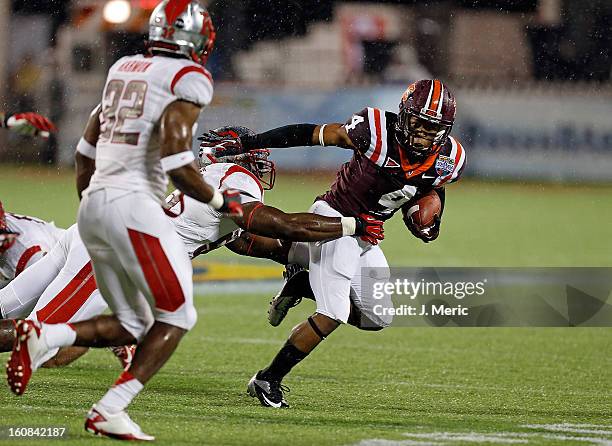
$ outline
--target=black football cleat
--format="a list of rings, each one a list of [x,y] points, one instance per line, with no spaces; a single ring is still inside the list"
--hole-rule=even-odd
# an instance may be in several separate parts
[[[258,398],[262,406],[276,408],[288,408],[289,406],[284,397],[283,392],[289,392],[288,388],[275,381],[267,381],[261,378],[261,371],[259,371],[250,380],[247,387],[247,392],[251,397]]]
[[[283,275],[285,279],[284,285],[270,303],[268,311],[268,317],[269,323],[273,326],[278,326],[284,319],[290,309],[298,305],[301,301],[303,297],[314,300],[314,295],[309,283],[309,273],[301,266],[297,264],[287,264]]]

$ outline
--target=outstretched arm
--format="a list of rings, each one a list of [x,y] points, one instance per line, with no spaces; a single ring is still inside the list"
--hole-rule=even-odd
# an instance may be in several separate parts
[[[211,141],[206,140],[201,143],[200,148],[211,147],[217,147],[221,145],[229,152],[234,151],[238,153],[256,149],[269,148],[282,148],[321,145],[322,146],[335,146],[355,150],[356,148],[349,136],[347,132],[344,124],[336,123],[331,123],[322,125],[308,124],[295,124],[273,129],[263,133],[250,136],[243,136],[239,138],[226,137],[219,140]]]
[[[232,217],[236,224],[243,229],[256,235],[295,241],[303,241],[307,242],[328,240],[346,236],[358,235],[373,244],[377,244],[379,240],[383,240],[383,223],[367,215],[363,215],[357,218],[351,217],[327,217],[310,213],[297,213],[289,214],[271,206],[264,205],[260,202],[250,202],[243,206],[243,215],[239,217]]]
[[[291,242],[255,235],[248,232],[243,232],[238,239],[226,245],[228,249],[237,254],[245,256],[269,259],[285,266],[288,262],[288,254],[291,246]]]
[[[353,144],[346,131],[344,124],[336,123],[331,123],[322,125],[306,124],[297,124],[279,127],[257,135],[240,137],[240,142],[244,150],[249,150],[261,148],[280,148],[300,146],[312,146],[316,145],[327,146],[333,146],[351,149],[355,149]]]

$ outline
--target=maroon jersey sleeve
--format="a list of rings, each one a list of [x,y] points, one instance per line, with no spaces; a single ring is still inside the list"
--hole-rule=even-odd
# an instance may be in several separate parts
[[[444,147],[436,159],[435,166],[438,176],[438,177],[432,186],[441,186],[455,182],[459,180],[466,166],[466,153],[462,144],[455,138],[450,135]]]
[[[369,121],[368,116],[368,107],[352,115],[346,122],[344,127],[354,146],[362,153],[366,153],[369,148],[371,138]]]
[[[387,115],[385,111],[375,108],[369,107],[354,115],[345,123],[345,128],[349,137],[359,152],[363,153],[369,160],[380,167],[383,166],[387,156]]]
[[[453,145],[451,155],[454,155],[455,163],[455,168],[451,177],[447,180],[447,184],[455,182],[459,180],[465,168],[466,164],[466,153],[465,149],[461,143],[457,139],[453,137],[449,137]]]

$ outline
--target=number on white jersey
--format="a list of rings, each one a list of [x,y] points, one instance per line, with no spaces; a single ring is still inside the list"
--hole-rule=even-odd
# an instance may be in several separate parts
[[[126,86],[124,80],[111,80],[108,84],[104,99],[102,113],[103,118],[102,125],[102,131],[100,138],[115,144],[119,144],[138,145],[139,133],[122,132],[121,129],[126,119],[137,119],[142,116],[144,108],[144,103],[147,90],[147,84],[145,81],[137,80],[130,81]],[[117,110],[120,104],[126,104]]]

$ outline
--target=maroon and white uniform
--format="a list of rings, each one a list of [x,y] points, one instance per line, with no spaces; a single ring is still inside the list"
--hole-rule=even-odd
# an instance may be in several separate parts
[[[356,216],[365,212],[386,221],[419,191],[425,191],[451,183],[459,179],[465,165],[465,152],[461,144],[451,136],[440,150],[420,164],[411,166],[397,144],[394,137],[397,114],[374,108],[366,108],[347,121],[345,128],[356,149],[353,158],[343,165],[329,191],[317,198],[309,212],[332,217]],[[374,324],[383,327],[391,323],[392,316],[376,314],[375,307],[381,308],[389,306],[388,302],[377,301],[361,292],[361,280],[362,274],[381,279],[389,278],[388,264],[380,247],[371,245],[357,237],[344,237],[323,244],[309,243],[307,255],[303,244],[294,244],[289,259],[309,267],[310,283],[317,301],[317,312],[344,323],[348,320],[351,299]]]
[[[192,267],[184,245],[161,207],[168,183],[165,171],[185,165],[194,158],[191,152],[183,152],[161,161],[158,133],[160,120],[167,106],[179,99],[204,106],[211,102],[213,89],[210,75],[202,66],[187,59],[158,56],[148,57],[139,55],[125,57],[116,62],[109,71],[103,94],[100,135],[95,151],[96,169],[89,186],[83,195],[78,217],[78,229],[91,258],[99,289],[111,309],[126,329],[138,340],[142,339],[155,320],[189,330],[195,323],[197,317],[193,302]],[[91,153],[80,152],[91,157]]]
[[[21,234],[10,249],[0,255],[0,288],[2,288],[27,268],[43,257],[57,242],[65,230],[57,227],[52,222],[50,223],[33,217],[10,213],[5,213],[8,230]]]
[[[357,149],[353,158],[342,166],[330,190],[320,197],[345,216],[356,216],[362,213],[368,213],[376,216],[383,220],[390,218],[399,208],[413,197],[417,190],[426,190],[435,187],[440,187],[458,180],[465,166],[465,152],[461,144],[451,136],[437,154],[430,157],[424,163],[406,171],[404,167],[410,166],[395,141],[394,130],[398,115],[375,108],[367,108],[353,116],[344,126],[351,140]]]

